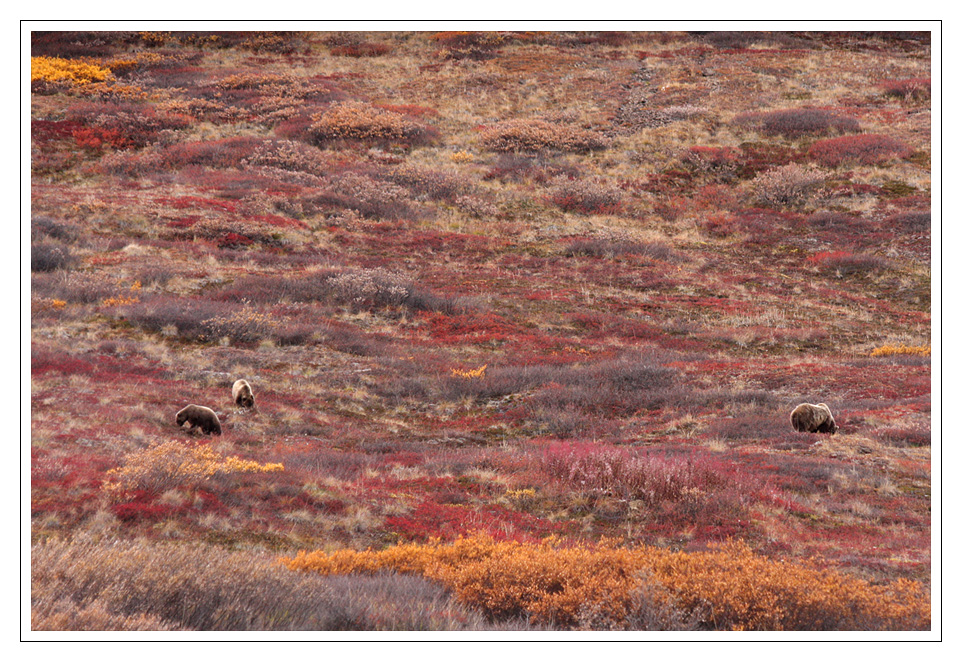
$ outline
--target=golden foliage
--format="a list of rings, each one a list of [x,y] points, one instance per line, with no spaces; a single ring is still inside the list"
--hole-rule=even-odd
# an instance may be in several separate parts
[[[466,150],[455,152],[450,156],[451,161],[455,163],[465,163],[474,161],[475,157],[471,152]]]
[[[906,346],[904,343],[897,346],[885,345],[873,349],[870,354],[871,357],[878,357],[894,355],[910,355],[931,356],[931,346]]]
[[[452,369],[451,372],[452,376],[470,380],[471,379],[483,380],[485,376],[487,365],[486,364],[472,370],[468,370]]]
[[[54,57],[42,57],[31,57],[31,82],[65,82],[80,85],[84,85],[92,82],[103,81],[111,78],[112,74],[110,69],[81,61]]]
[[[901,580],[884,586],[809,565],[776,561],[754,554],[745,543],[729,543],[704,552],[673,552],[655,547],[621,548],[605,542],[597,546],[561,546],[555,539],[536,544],[496,541],[480,535],[443,545],[438,542],[400,545],[379,551],[300,552],[296,557],[280,559],[289,569],[331,574],[372,573],[385,569],[418,574],[442,582],[467,606],[477,608],[494,617],[528,616],[535,622],[576,628],[585,613],[623,624],[630,619],[640,590],[652,601],[666,605],[675,605],[701,620],[704,627],[722,630],[875,629],[928,629],[930,617],[929,597],[918,583]]]
[[[114,306],[127,305],[139,302],[139,298],[135,297],[129,297],[119,296],[117,297],[108,297],[102,301],[102,305],[110,307]]]
[[[272,472],[282,471],[284,467],[279,463],[261,463],[232,456],[225,456],[208,446],[188,446],[177,440],[154,444],[147,448],[127,456],[124,466],[109,470],[102,488],[108,492],[117,492],[130,489],[168,489],[180,484],[209,480],[215,477],[241,473]]]

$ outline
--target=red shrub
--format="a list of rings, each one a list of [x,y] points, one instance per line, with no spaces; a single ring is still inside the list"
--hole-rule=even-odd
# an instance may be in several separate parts
[[[138,147],[146,146],[155,140],[161,131],[182,129],[189,125],[190,117],[169,113],[158,112],[153,106],[133,103],[97,103],[85,102],[67,109],[67,119],[80,122],[89,127],[96,127],[102,130],[118,132],[127,145]]]
[[[912,154],[912,150],[908,145],[892,138],[876,134],[863,134],[826,139],[818,141],[811,146],[808,153],[811,158],[824,166],[835,167],[845,164],[855,164],[872,165],[882,163],[891,159],[906,158]]]

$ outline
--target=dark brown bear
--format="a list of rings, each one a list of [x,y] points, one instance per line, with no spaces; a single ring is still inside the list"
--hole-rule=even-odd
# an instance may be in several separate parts
[[[221,435],[221,425],[217,415],[212,409],[202,406],[191,404],[185,407],[177,413],[176,420],[178,427],[183,426],[185,422],[190,424],[190,430],[199,426],[203,433]]]
[[[254,398],[252,394],[252,390],[250,385],[246,380],[240,379],[235,381],[232,387],[232,393],[233,401],[239,406],[251,409],[254,405]]]
[[[794,430],[801,432],[833,434],[839,429],[827,404],[821,403],[815,405],[804,403],[797,406],[791,413],[791,420]]]

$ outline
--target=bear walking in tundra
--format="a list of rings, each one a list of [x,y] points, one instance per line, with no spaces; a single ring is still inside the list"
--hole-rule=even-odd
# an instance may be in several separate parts
[[[838,428],[831,411],[825,403],[815,404],[804,403],[797,406],[791,413],[791,420],[793,428],[797,431],[801,432],[834,434]]]
[[[232,386],[232,398],[236,405],[247,408],[254,408],[254,399],[250,385],[245,379],[237,379]]]
[[[203,433],[220,435],[222,432],[221,425],[217,415],[212,409],[202,406],[190,404],[179,411],[176,416],[176,420],[178,427],[183,426],[185,422],[190,424],[190,430],[199,426]]]

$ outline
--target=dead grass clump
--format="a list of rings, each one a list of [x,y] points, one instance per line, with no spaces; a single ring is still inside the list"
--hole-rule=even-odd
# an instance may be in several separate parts
[[[314,142],[319,145],[325,145],[337,141],[355,141],[380,145],[400,144],[407,146],[425,145],[436,141],[439,135],[436,129],[416,122],[401,114],[382,109],[365,103],[355,101],[335,103],[327,110],[313,117],[313,122],[310,126],[310,133]]]
[[[232,631],[486,629],[485,618],[454,603],[444,590],[423,578],[386,572],[364,577],[326,577],[292,573],[269,556],[256,552],[230,552],[214,547],[149,543],[144,541],[95,540],[82,539],[71,541],[48,541],[32,547],[32,608],[34,628],[73,624],[102,629],[113,627],[144,629],[148,624],[176,630]]]
[[[515,119],[503,121],[482,130],[480,140],[483,148],[498,152],[536,152],[553,151],[581,153],[604,149],[608,146],[608,141],[601,135],[591,131],[564,124],[558,124],[536,119]]]
[[[41,599],[31,607],[31,630],[36,631],[158,631],[189,630],[189,628],[179,628],[176,624],[148,614],[120,615],[112,612],[109,604],[102,600],[96,599],[79,603],[69,599]]]
[[[779,207],[800,207],[807,203],[824,183],[826,176],[816,169],[795,164],[788,164],[770,170],[754,178],[750,183],[753,196],[758,203],[766,206]]]

